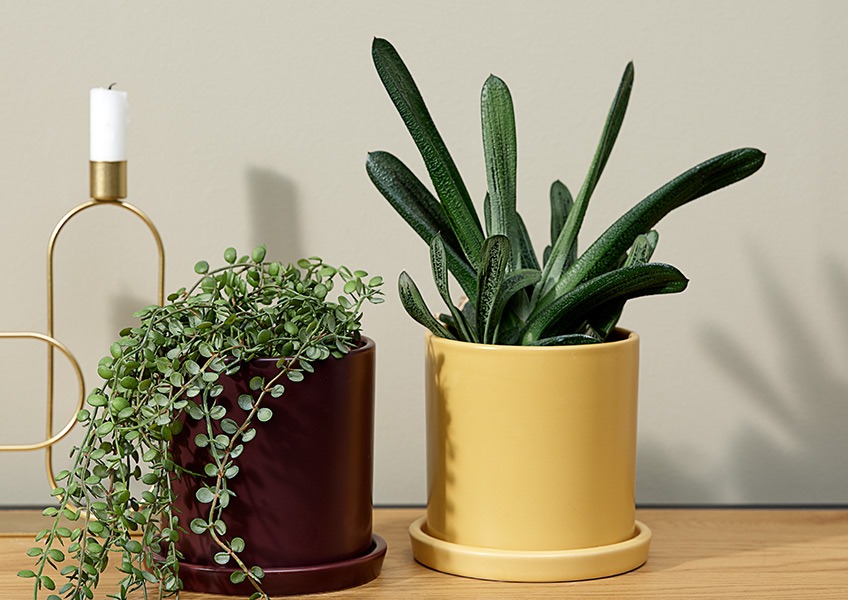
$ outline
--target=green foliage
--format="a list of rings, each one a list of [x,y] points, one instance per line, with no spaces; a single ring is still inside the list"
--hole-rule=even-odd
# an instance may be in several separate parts
[[[283,379],[296,383],[313,371],[314,362],[344,355],[360,341],[361,308],[365,302],[380,303],[382,279],[360,271],[331,267],[315,256],[292,265],[265,261],[265,247],[261,246],[240,259],[232,247],[224,251],[225,266],[213,269],[203,260],[194,266],[201,278],[190,288],[171,293],[165,306],[149,306],[135,313],[140,325],[125,329],[98,366],[105,383],[92,391],[76,419],[86,427],[83,442],[71,452],[73,467],[58,474],[59,485],[53,493],[62,508],[49,507],[43,512],[55,521],[35,537],[39,545],[27,553],[36,559],[35,569],[20,571],[18,576],[34,579],[34,599],[41,589],[55,590],[56,584],[45,572],[46,567],[58,570],[67,580],[57,593],[69,600],[90,600],[110,557],[124,576],[112,598],[125,599],[132,592],[159,583],[158,597],[177,595],[180,588],[176,542],[188,529],[195,535],[210,535],[218,549],[213,558],[217,563],[235,565],[232,581],[248,581],[256,588],[255,598],[268,598],[261,588],[262,568],[245,564],[239,557],[249,540],[227,536],[226,508],[238,485],[238,456],[256,434],[255,423],[272,419],[274,400],[285,394]],[[237,399],[243,416],[228,415],[217,400],[223,389],[218,377],[234,373],[255,357],[287,357],[279,362],[279,374],[267,381],[257,377],[250,385],[252,392]],[[209,454],[204,474],[189,473],[173,461],[169,440],[182,429],[185,418],[205,422],[209,433],[195,436],[195,445]],[[195,498],[208,506],[208,517],[183,524],[172,510],[171,480],[184,473],[204,481]],[[334,302],[329,298],[339,278],[344,289]],[[212,436],[214,420],[223,433]],[[74,523],[74,529],[63,526],[64,518]],[[156,562],[154,553],[165,558]]]
[[[369,153],[366,166],[370,179],[392,206],[429,246],[436,286],[450,313],[437,320],[425,303],[416,285],[405,271],[398,283],[402,304],[410,315],[438,336],[470,342],[515,345],[555,345],[603,342],[615,327],[627,299],[648,295],[681,292],[688,281],[675,267],[649,261],[658,241],[654,226],[670,211],[697,198],[748,177],[761,167],[766,155],[754,148],[736,149],[699,164],[658,189],[631,208],[582,253],[578,255],[578,235],[591,197],[606,165],[622,125],[634,80],[633,63],[627,65],[610,109],[589,171],[575,199],[564,184],[556,180],[550,189],[550,244],[544,249],[541,266],[516,205],[517,157],[515,119],[511,94],[503,80],[490,75],[481,93],[481,118],[488,189],[483,204],[485,234],[458,171],[433,122],[416,85],[397,51],[386,40],[374,39],[372,55],[377,72],[422,155],[438,200],[399,159],[384,151]],[[461,310],[454,305],[448,293],[447,270],[453,275],[469,300]]]

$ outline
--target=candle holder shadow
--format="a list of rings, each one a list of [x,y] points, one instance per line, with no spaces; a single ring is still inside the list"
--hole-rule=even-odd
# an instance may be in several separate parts
[[[0,445],[0,452],[46,450],[45,463],[47,479],[52,489],[57,487],[53,463],[53,446],[70,433],[76,421],[76,414],[83,407],[85,396],[84,376],[77,360],[68,347],[55,338],[55,315],[54,262],[55,247],[59,235],[73,217],[91,208],[102,206],[113,206],[127,211],[139,218],[152,234],[157,247],[158,257],[158,304],[164,304],[164,288],[165,254],[161,237],[154,223],[142,210],[122,199],[126,197],[126,161],[114,162],[91,161],[90,166],[90,200],[77,206],[64,215],[56,225],[49,240],[47,252],[47,334],[32,332],[0,332],[0,339],[37,339],[48,344],[47,373],[46,438],[40,442],[25,444]],[[55,432],[54,419],[54,397],[55,388],[54,373],[56,348],[70,361],[78,382],[78,395],[76,407],[70,419],[59,432]]]

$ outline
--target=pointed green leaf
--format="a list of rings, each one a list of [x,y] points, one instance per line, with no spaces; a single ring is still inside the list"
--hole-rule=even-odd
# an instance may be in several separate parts
[[[574,202],[570,192],[566,186],[558,180],[552,184],[550,191],[550,234],[551,238],[550,245],[545,248],[543,255],[543,265],[547,265],[553,246],[563,229],[567,220],[568,215],[572,210]],[[576,260],[577,248],[577,243],[573,243],[565,258],[562,269],[565,270]]]
[[[652,294],[676,293],[685,290],[688,281],[682,273],[672,266],[658,263],[618,269],[614,271],[605,273],[587,281],[555,300],[542,311],[530,317],[522,336],[522,344],[527,345],[549,335],[561,335],[571,333],[584,321],[588,313],[610,302],[615,302]]]
[[[620,319],[625,305],[625,301],[618,301],[609,303],[602,305],[590,313],[587,317],[588,324],[591,328],[601,340],[605,340],[613,330]]]
[[[503,81],[494,75],[490,75],[483,87],[481,95],[481,114],[484,154],[487,175],[491,228],[488,236],[503,235],[513,239],[516,211],[516,180],[517,158],[515,121],[513,105],[509,89]],[[516,245],[513,249],[513,266],[518,266],[521,248]]]
[[[520,268],[540,270],[540,266],[534,250],[530,236],[522,217],[517,212],[515,215],[515,235],[518,242],[520,258]]]
[[[762,166],[766,155],[755,148],[742,148],[719,155],[696,166],[677,177],[641,201],[609,227],[577,260],[562,276],[553,288],[537,303],[534,312],[539,313],[557,298],[573,289],[580,283],[607,271],[614,266],[624,252],[631,246],[638,235],[648,232],[666,215],[674,209],[700,197],[739,181],[755,173]]]
[[[555,346],[596,344],[601,342],[601,340],[592,336],[584,334],[566,334],[552,337],[549,337],[537,340],[529,344],[531,346]]]
[[[375,66],[383,84],[418,148],[446,214],[466,256],[473,265],[478,262],[483,240],[482,228],[462,179],[432,119],[421,95],[409,71],[394,47],[386,40],[375,38],[372,45],[372,55]]]
[[[476,313],[476,320],[478,328],[478,336],[483,343],[491,343],[497,323],[491,319],[510,259],[510,243],[508,237],[501,235],[495,235],[486,239],[483,245],[481,260],[478,276],[478,287]]]
[[[507,312],[499,313],[492,320],[497,325],[492,337],[493,341],[499,339],[502,331],[504,340],[512,338],[524,325],[524,320],[530,311],[530,300],[533,293],[529,294],[521,288],[515,292],[511,292],[508,300],[500,309]],[[518,266],[514,267],[516,271],[527,270],[541,272],[530,237],[523,220],[519,214],[515,213],[514,217],[513,238],[514,242],[512,247],[519,247],[519,253]],[[515,253],[511,252],[511,256],[515,261]]]
[[[460,337],[456,323],[452,315],[444,313],[439,313],[437,317],[438,321],[442,323],[446,327],[448,331],[458,339],[460,339]]]
[[[476,304],[469,301],[461,306],[461,311],[466,320],[469,325],[470,329],[474,331],[479,331],[477,326],[476,315]]]
[[[452,302],[449,291],[448,272],[445,248],[441,236],[438,234],[433,237],[430,246],[430,256],[434,280],[441,297],[450,310],[453,321],[463,341],[478,342],[476,335],[469,327],[465,318],[456,306]]]
[[[491,200],[490,196],[488,192],[486,192],[483,205],[484,207],[484,222],[486,230],[487,236],[492,236],[492,219]]]
[[[369,153],[366,163],[366,169],[371,180],[396,211],[429,246],[435,234],[441,234],[446,249],[449,268],[468,297],[473,298],[476,293],[476,273],[465,257],[442,207],[415,175],[398,159],[387,152],[378,151]]]
[[[618,323],[626,301],[610,302],[589,315],[587,319],[589,324],[601,340],[605,340]],[[654,230],[637,237],[622,266],[627,267],[648,264],[658,242],[658,233]]]
[[[541,272],[537,269],[520,269],[518,270],[509,272],[503,279],[497,299],[491,315],[490,320],[495,323],[500,323],[504,309],[516,294],[529,286],[535,285],[541,279]],[[500,342],[496,333],[493,338],[492,343]]]
[[[408,314],[415,320],[426,327],[436,336],[451,339],[457,339],[440,323],[439,323],[427,307],[415,283],[407,273],[404,271],[399,275],[398,290],[401,302]]]
[[[610,155],[615,141],[622,125],[634,80],[634,69],[632,61],[626,67],[611,107],[597,148],[585,180],[552,249],[550,257],[543,274],[538,296],[540,297],[549,291],[561,276],[577,242],[577,237],[585,215],[589,200],[597,184]]]
[[[555,244],[566,222],[568,215],[573,207],[574,201],[572,196],[567,186],[557,179],[551,186],[550,191],[550,241],[551,245]]]
[[[375,151],[368,153],[366,161],[366,171],[374,184],[396,210],[413,228],[423,238],[432,236],[432,232],[441,232],[450,231],[450,224],[441,206],[415,174],[410,171],[402,161],[387,151]]]
[[[652,230],[647,233],[639,235],[634,242],[630,250],[625,261],[624,266],[634,266],[642,264],[647,264],[652,256],[658,244],[659,239],[659,235],[656,230]]]

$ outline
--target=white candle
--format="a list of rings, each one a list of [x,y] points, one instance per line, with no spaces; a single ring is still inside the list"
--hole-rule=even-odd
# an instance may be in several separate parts
[[[126,132],[128,120],[128,113],[127,92],[103,88],[95,88],[90,90],[90,160],[98,162],[113,162],[126,161]]]

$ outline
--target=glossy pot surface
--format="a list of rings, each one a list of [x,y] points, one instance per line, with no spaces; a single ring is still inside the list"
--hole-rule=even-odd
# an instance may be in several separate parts
[[[345,562],[372,552],[372,487],[375,342],[365,337],[361,346],[340,359],[331,358],[314,363],[315,371],[296,384],[281,379],[286,389],[280,398],[267,398],[263,405],[273,409],[273,417],[264,423],[254,419],[256,434],[236,461],[240,469],[230,486],[236,494],[224,512],[228,538],[241,537],[247,544],[240,556],[247,565],[284,569]],[[224,391],[217,399],[239,424],[246,413],[237,404],[238,395],[251,393],[248,382],[258,375],[270,381],[278,372],[277,359],[256,359],[231,376],[221,376]],[[194,435],[207,432],[205,423],[188,419],[184,430],[171,442],[176,462],[199,474],[209,460],[208,450],[195,448]],[[201,504],[195,496],[199,481],[185,476],[174,482],[181,525],[186,529],[193,518],[207,518],[209,504]],[[189,565],[217,567],[212,556],[220,550],[207,535],[184,534],[178,545]],[[199,589],[189,581],[186,589]]]
[[[636,334],[619,329],[617,341],[594,345],[551,347],[492,346],[453,341],[428,335],[426,339],[426,371],[428,482],[427,533],[435,539],[469,547],[525,551],[556,551],[607,546],[631,539],[635,531],[635,504],[634,500],[639,338]]]

